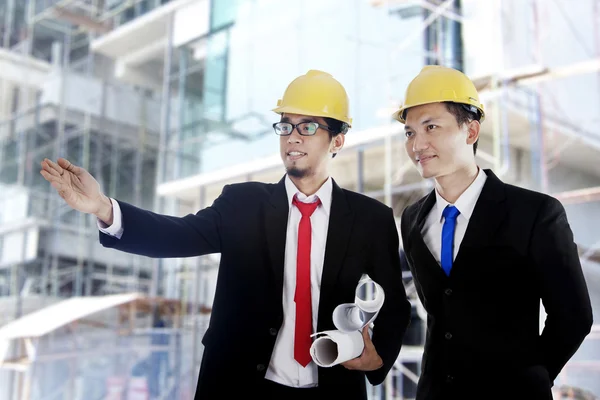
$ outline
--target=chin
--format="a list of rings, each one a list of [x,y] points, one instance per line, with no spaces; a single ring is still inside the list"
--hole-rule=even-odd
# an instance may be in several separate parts
[[[437,176],[434,172],[429,170],[420,168],[419,171],[420,174],[423,179],[427,179],[434,178]]]
[[[298,178],[304,178],[310,175],[310,169],[306,168],[299,168],[296,166],[291,166],[286,168],[286,170],[287,174],[291,177]]]

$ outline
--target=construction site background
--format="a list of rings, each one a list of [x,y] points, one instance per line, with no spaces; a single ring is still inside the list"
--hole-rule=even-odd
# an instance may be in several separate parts
[[[600,0],[192,0],[0,0],[0,400],[193,399],[202,352],[202,337],[209,320],[220,255],[181,259],[149,259],[100,247],[95,217],[72,211],[39,174],[41,159],[65,157],[90,171],[108,196],[165,214],[184,215],[210,205],[227,183],[251,180],[276,182],[284,175],[272,126],[276,116],[271,111],[289,81],[311,69],[326,70],[348,89],[354,121],[343,151],[334,161],[332,175],[341,186],[372,196],[392,207],[399,220],[402,210],[432,189],[432,182],[422,180],[404,152],[403,126],[391,119],[409,81],[426,64],[442,64],[463,70],[476,82],[489,117],[484,121],[477,157],[480,166],[492,169],[502,180],[551,194],[564,203],[579,250],[596,317],[600,299],[600,127]],[[404,272],[405,286],[413,304],[413,320],[399,359],[384,385],[369,389],[373,399],[414,399],[424,342],[425,316],[408,270]],[[594,399],[600,396],[600,329],[597,325],[554,384],[555,399]]]

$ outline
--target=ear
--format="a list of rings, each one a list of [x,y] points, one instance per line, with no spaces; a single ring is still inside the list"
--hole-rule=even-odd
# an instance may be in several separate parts
[[[471,145],[473,144],[478,140],[480,131],[480,126],[481,126],[479,121],[473,120],[466,124],[467,132],[467,144]]]
[[[345,140],[345,135],[341,133],[337,135],[336,135],[331,142],[330,147],[330,152],[334,154],[339,152],[342,148],[344,144]]]

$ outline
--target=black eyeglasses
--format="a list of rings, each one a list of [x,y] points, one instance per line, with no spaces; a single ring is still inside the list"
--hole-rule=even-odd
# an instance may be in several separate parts
[[[330,127],[320,124],[316,122],[304,122],[296,124],[295,125],[287,122],[279,122],[272,124],[276,134],[280,136],[288,136],[292,134],[293,130],[297,128],[300,135],[305,136],[312,136],[316,134],[319,127],[328,131],[333,131]]]

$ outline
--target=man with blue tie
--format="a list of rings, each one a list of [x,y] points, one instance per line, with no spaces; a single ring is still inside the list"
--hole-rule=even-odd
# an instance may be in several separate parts
[[[351,122],[348,97],[343,86],[328,73],[312,70],[291,82],[274,110],[280,117],[272,126],[279,138],[280,152],[286,173],[277,184],[250,182],[227,185],[211,206],[181,218],[157,214],[105,196],[90,173],[64,159],[43,161],[41,173],[72,208],[97,215],[101,242],[106,247],[152,257],[188,257],[220,252],[221,259],[210,323],[203,338],[204,350],[195,398],[201,400],[238,398],[241,392],[244,398],[307,400],[326,399],[367,400],[366,380],[375,385],[381,384],[397,359],[410,318],[411,307],[403,287],[399,254],[399,238],[392,209],[373,199],[340,188],[329,174],[329,163],[342,148]],[[340,304],[354,301],[356,287],[363,274],[367,274],[385,290],[385,299],[370,336],[364,328],[364,351],[359,357],[329,368],[317,367],[309,353],[313,333],[336,329],[332,320],[333,310]]]
[[[484,170],[477,165],[475,158],[480,129],[485,113],[474,84],[460,71],[440,66],[425,66],[407,87],[404,104],[393,116],[405,126],[406,150],[424,179],[435,179],[435,189],[402,212],[401,229],[404,249],[419,297],[427,312],[427,334],[421,374],[417,392],[417,400],[478,399],[484,400],[500,399],[551,400],[553,381],[590,331],[592,320],[590,300],[573,237],[563,206],[553,197],[504,183],[490,170]],[[540,335],[540,299],[547,314],[543,331]]]

